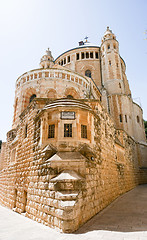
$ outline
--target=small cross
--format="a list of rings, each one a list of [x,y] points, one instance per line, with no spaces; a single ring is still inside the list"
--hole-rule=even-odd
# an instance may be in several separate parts
[[[84,39],[86,40],[87,43],[88,36],[87,35]]]

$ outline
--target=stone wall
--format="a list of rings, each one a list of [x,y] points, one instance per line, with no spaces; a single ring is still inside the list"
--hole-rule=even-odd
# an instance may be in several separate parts
[[[17,139],[9,141],[9,149],[16,148],[15,159],[11,159],[11,153],[8,161],[9,165],[1,170],[0,175],[0,203],[12,209],[19,213],[24,213],[27,217],[51,227],[58,228],[64,232],[73,232],[81,225],[109,204],[120,195],[135,187],[140,181],[140,167],[138,159],[138,144],[122,130],[115,130],[113,122],[111,118],[101,106],[99,101],[86,101],[87,110],[81,110],[91,115],[91,133],[93,137],[93,141],[88,143],[76,140],[75,148],[71,150],[69,147],[64,149],[59,145],[50,144],[49,141],[46,146],[40,144],[41,133],[40,130],[40,119],[38,114],[45,104],[45,100],[41,100],[37,99],[24,111],[20,117],[19,127],[17,129]],[[25,134],[27,124],[27,137]],[[142,183],[144,175],[146,174],[142,173]],[[145,178],[143,183],[147,182]]]

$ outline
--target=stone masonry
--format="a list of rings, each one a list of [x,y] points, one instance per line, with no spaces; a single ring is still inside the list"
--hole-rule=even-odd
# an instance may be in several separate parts
[[[89,219],[108,205],[120,195],[140,184],[147,183],[147,147],[142,120],[142,109],[132,100],[128,82],[125,73],[125,61],[120,57],[118,43],[115,36],[108,27],[103,37],[101,47],[94,46],[87,42],[80,42],[80,46],[63,53],[54,61],[49,48],[41,59],[40,68],[28,72],[19,77],[16,82],[16,88],[12,129],[7,134],[7,142],[2,144],[0,156],[0,203],[36,221],[65,232],[73,232]]]

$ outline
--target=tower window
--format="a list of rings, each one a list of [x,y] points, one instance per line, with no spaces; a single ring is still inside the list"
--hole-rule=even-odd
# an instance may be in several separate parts
[[[79,60],[79,53],[76,54],[76,59]]]
[[[90,58],[93,58],[93,52],[90,52]]]
[[[81,125],[81,138],[87,138],[87,126],[85,125]]]
[[[119,88],[121,88],[121,84],[119,82]]]
[[[106,47],[109,49],[110,49],[110,44]]]
[[[125,120],[127,124],[127,115],[125,115]]]
[[[70,56],[68,56],[68,64],[70,61]]]
[[[117,68],[118,67],[118,63],[116,63]]]
[[[84,59],[84,52],[81,53],[81,58]]]
[[[109,59],[109,64],[111,67],[111,61]]]
[[[122,122],[122,115],[120,113],[119,118],[120,122]]]
[[[61,60],[61,67],[63,64],[63,60]]]
[[[86,58],[89,58],[89,54],[90,53],[86,52]]]
[[[113,45],[114,49],[116,49],[116,45],[115,44]]]
[[[54,138],[55,136],[55,125],[53,124],[51,125],[49,125],[48,132],[48,138]]]
[[[139,116],[137,116],[137,123],[141,122],[140,121]]]
[[[64,58],[64,64],[66,64],[66,58]]]
[[[89,77],[90,79],[91,77],[91,71],[90,70],[86,70],[85,72],[85,76]]]
[[[72,124],[64,124],[64,137],[72,137]]]
[[[95,58],[98,59],[98,52],[95,52]]]
[[[36,99],[36,94],[33,94],[30,98],[29,103],[32,102],[35,97]]]

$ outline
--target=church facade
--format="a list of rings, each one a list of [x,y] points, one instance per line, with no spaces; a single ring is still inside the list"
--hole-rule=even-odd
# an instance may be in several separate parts
[[[92,45],[87,40],[79,42],[79,46],[65,52],[54,60],[49,48],[40,60],[40,68],[29,71],[21,75],[16,81],[16,85],[14,105],[14,112],[12,128],[7,134],[7,142],[2,144],[0,156],[0,203],[32,219],[51,227],[57,228],[64,232],[73,232],[89,219],[109,204],[120,195],[140,184],[147,183],[147,147],[143,119],[143,113],[141,107],[133,102],[126,74],[126,65],[119,53],[119,44],[111,30],[108,27],[102,39],[101,46]]]

